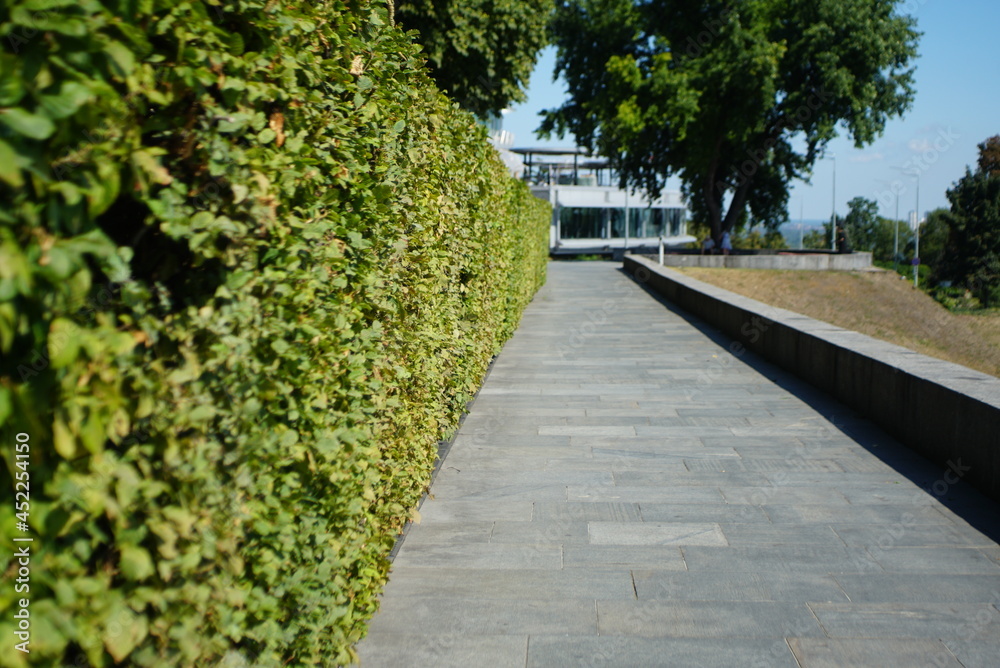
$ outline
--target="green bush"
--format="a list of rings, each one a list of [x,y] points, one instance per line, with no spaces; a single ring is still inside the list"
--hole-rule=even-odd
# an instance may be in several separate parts
[[[389,24],[384,5],[363,0],[289,4],[274,0],[9,0],[0,10],[0,360],[1,488],[13,490],[17,473],[30,473],[29,534],[19,530],[13,504],[0,505],[3,536],[32,536],[29,593],[0,587],[0,636],[11,644],[19,598],[30,598],[31,654],[3,651],[4,665],[324,665],[348,663],[376,605],[392,541],[427,486],[438,440],[447,436],[545,274],[548,207],[507,175],[481,129],[433,88],[408,37]],[[0,544],[0,565],[17,570],[9,538]],[[16,434],[27,434],[31,460],[15,458]]]

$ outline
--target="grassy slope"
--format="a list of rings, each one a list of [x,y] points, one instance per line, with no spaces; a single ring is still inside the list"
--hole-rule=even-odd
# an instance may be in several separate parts
[[[907,281],[896,278],[892,273],[782,271],[686,268],[681,271],[692,277],[758,300],[906,347],[924,354],[964,365],[995,376],[1000,376],[1000,313],[973,315],[951,313]]]

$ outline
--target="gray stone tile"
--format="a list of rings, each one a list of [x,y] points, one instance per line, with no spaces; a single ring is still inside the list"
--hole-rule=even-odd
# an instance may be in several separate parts
[[[523,486],[529,485],[544,486],[579,485],[614,485],[613,471],[609,470],[573,470],[569,471],[547,470],[502,470],[489,471],[472,469],[455,469],[446,462],[431,490],[433,495],[439,485],[461,487],[466,490],[481,484],[483,489]]]
[[[997,637],[1000,632],[1000,613],[990,605],[949,602],[921,603],[894,603],[832,603],[808,604],[830,638],[919,638],[960,639],[981,634],[983,638]]]
[[[398,668],[402,666],[433,666],[437,668],[463,668],[480,663],[483,656],[490,657],[489,664],[498,668],[523,668],[527,651],[528,637],[524,635],[516,636],[469,636],[453,634],[401,633],[371,633],[358,647],[359,663],[366,668]]]
[[[852,505],[827,507],[820,505],[769,505],[761,506],[773,523],[792,523],[857,524],[861,525],[910,526],[920,524],[945,524],[948,520],[934,507],[922,507],[887,505],[869,506],[856,506]]]
[[[782,486],[742,487],[719,487],[727,503],[735,504],[768,505],[806,505],[817,504],[832,506],[846,505],[848,501],[835,486],[796,487]]]
[[[937,640],[908,639],[900,640],[883,638],[869,639],[789,638],[788,643],[801,668],[843,668],[847,666],[877,666],[881,668],[912,668],[918,666],[940,666],[944,668],[963,668],[943,643]]]
[[[488,503],[480,501],[448,501],[433,499],[429,499],[421,506],[420,513],[424,522],[443,522],[472,521],[476,522],[502,520],[531,520],[532,502],[519,500]]]
[[[883,547],[877,545],[868,547],[868,551],[886,572],[950,574],[987,574],[1000,576],[1000,566],[986,557],[982,552],[975,548],[943,547]]]
[[[639,568],[663,570],[685,570],[686,566],[680,548],[669,546],[622,546],[565,544],[563,548],[563,564],[565,569],[580,568],[619,568],[630,569]]]
[[[533,521],[602,521],[635,522],[642,521],[638,504],[632,503],[604,502],[581,502],[561,503],[545,501],[534,504]]]
[[[613,569],[574,568],[561,570],[541,569],[507,569],[441,568],[426,566],[401,566],[394,563],[385,592],[386,597],[430,597],[525,600],[562,600],[577,599],[578,606],[583,599],[591,606],[594,599],[620,600],[633,600],[635,596],[630,570],[623,568]]]
[[[701,504],[657,503],[641,503],[640,507],[642,519],[648,522],[687,522],[738,523],[769,523],[767,516],[760,508],[750,505],[738,505],[734,504],[724,505]]]
[[[444,522],[411,524],[407,531],[404,543],[412,546],[417,544],[460,543],[489,543],[493,528],[494,522]]]
[[[691,458],[713,457],[738,457],[737,453],[731,448],[718,448],[708,449],[699,444],[695,446],[684,448],[675,446],[668,448],[660,445],[655,449],[649,448],[639,449],[626,446],[617,448],[609,447],[591,447],[593,459],[602,460],[613,460],[623,465],[627,464],[643,466],[653,465],[660,470],[682,472],[687,470],[683,460]],[[635,463],[628,460],[641,460]]]
[[[956,575],[948,573],[936,573],[933,578],[920,573],[887,573],[862,575],[854,574],[843,574],[834,576],[853,603],[931,603],[940,602],[983,603],[988,604],[1000,600],[1000,575]]]
[[[839,548],[826,545],[783,545],[777,546],[689,547],[682,548],[688,570],[721,572],[730,571],[746,571],[753,572],[768,571],[776,573],[793,572],[825,574],[883,572],[881,568],[863,548]]]
[[[833,576],[802,572],[717,572],[701,571],[671,572],[644,570],[633,571],[636,592],[639,600],[659,599],[670,600],[727,602],[732,601],[814,602],[848,602],[848,598]]]
[[[741,668],[763,666],[770,668],[799,668],[783,638],[765,639],[636,638],[621,636],[541,636],[531,635],[528,646],[528,668],[592,668],[603,667],[658,668],[666,665],[705,668]]]
[[[667,488],[683,486],[705,486],[709,487],[730,486],[761,486],[770,484],[768,478],[761,473],[749,472],[704,472],[693,473],[689,472],[676,474],[657,471],[615,471],[614,478],[616,484],[623,487],[653,486]]]
[[[690,601],[639,600],[635,601],[598,601],[599,625],[601,635],[624,635],[634,637],[710,638],[775,638],[790,635],[809,637],[823,636],[822,632],[805,603],[755,602],[729,601],[722,604],[716,602]]]
[[[432,628],[439,634],[461,634],[469,636],[524,635],[531,633],[550,634],[597,634],[596,606],[592,600],[583,606],[579,600],[518,600],[471,598],[455,598],[436,595],[428,597],[396,597],[383,599],[381,609],[370,625],[371,633],[412,633],[415,628]]]
[[[717,524],[636,522],[589,522],[590,542],[595,545],[674,545],[678,546],[695,545],[728,545],[725,537]]]
[[[492,533],[489,540],[494,543],[542,544],[555,544],[559,545],[571,543],[585,544],[589,542],[588,523],[584,521],[566,520],[562,521],[527,521],[517,522],[499,521],[494,523]]]
[[[566,436],[602,436],[618,438],[632,438],[636,436],[635,427],[631,426],[569,426],[545,425],[538,427],[538,434],[543,435]]]
[[[589,502],[600,501],[644,504],[649,503],[717,504],[725,502],[722,495],[715,487],[680,486],[676,487],[643,486],[637,487],[613,486],[567,486],[566,491],[567,501]]]
[[[890,525],[832,525],[832,529],[849,545],[868,546],[879,549],[887,549],[893,547],[979,547],[994,542],[978,532],[965,530],[952,524],[906,524],[898,522]]]
[[[818,524],[803,525],[791,524],[770,524],[752,523],[738,524],[722,524],[721,528],[729,543],[734,546],[782,546],[806,544],[811,545],[824,545],[840,548],[846,544],[829,526]]]
[[[834,460],[808,459],[792,457],[780,459],[750,458],[740,458],[735,460],[726,458],[685,459],[685,464],[691,472],[710,471],[717,472],[740,471],[758,472],[767,473],[778,471],[788,471],[827,472],[838,473],[843,471]]]
[[[494,484],[474,481],[470,482],[456,482],[436,484],[433,490],[433,500],[441,502],[494,502],[549,500],[553,501],[566,500],[566,485],[546,483],[530,484]]]
[[[562,567],[562,551],[560,545],[544,544],[501,544],[497,543],[475,544],[464,544],[442,543],[437,544],[417,543],[410,545],[404,544],[406,550],[400,550],[393,563],[401,567],[422,566],[448,568],[494,568],[499,569],[522,568],[531,568],[558,569]]]
[[[943,642],[948,648],[959,660],[964,668],[996,668],[1000,654],[1000,640],[993,638],[974,637],[970,639],[948,639]]]

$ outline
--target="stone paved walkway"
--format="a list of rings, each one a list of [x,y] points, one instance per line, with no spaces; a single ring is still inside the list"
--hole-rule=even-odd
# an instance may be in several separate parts
[[[930,465],[839,404],[749,354],[734,358],[724,337],[656,300],[611,263],[552,263],[547,284],[528,309],[518,332],[503,350],[464,425],[398,555],[381,606],[359,651],[364,667],[388,666],[689,666],[693,667],[1000,666],[1000,507],[956,481],[958,473]]]

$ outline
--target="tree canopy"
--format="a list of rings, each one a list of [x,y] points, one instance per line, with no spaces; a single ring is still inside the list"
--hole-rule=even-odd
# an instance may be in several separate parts
[[[547,43],[547,27],[553,6],[552,0],[394,0],[395,20],[406,30],[417,30],[417,40],[426,55],[431,75],[441,89],[462,107],[481,117],[500,111],[511,103],[526,100],[523,90],[534,68],[539,50]]]
[[[708,223],[715,238],[734,227],[749,209],[749,220],[775,226],[787,219],[788,184],[792,178],[808,178],[813,165],[841,125],[860,147],[872,142],[883,130],[888,119],[909,109],[914,96],[912,67],[919,35],[912,18],[897,13],[897,0],[565,0],[557,7],[552,30],[558,50],[556,70],[569,84],[569,99],[559,108],[544,111],[541,134],[572,132],[580,145],[608,157],[626,186],[658,195],[669,175],[678,175],[694,217]]]
[[[995,170],[995,152],[998,142],[993,138],[979,145],[980,153],[977,171],[973,172],[967,168],[966,174],[946,193],[952,208],[947,220],[949,228],[947,252],[942,261],[941,274],[967,286],[984,306],[996,305],[1000,300],[1000,171]]]

